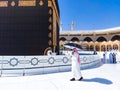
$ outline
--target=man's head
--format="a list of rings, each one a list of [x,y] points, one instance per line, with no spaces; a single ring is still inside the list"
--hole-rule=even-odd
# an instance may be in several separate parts
[[[74,48],[73,51],[74,52],[78,53],[78,52],[77,48]]]

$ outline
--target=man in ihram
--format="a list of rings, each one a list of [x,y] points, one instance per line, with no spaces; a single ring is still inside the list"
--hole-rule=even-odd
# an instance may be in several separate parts
[[[71,81],[75,81],[76,80],[81,81],[83,79],[80,69],[80,57],[77,49],[75,48],[74,48],[71,56],[72,64],[72,74],[73,78],[69,80]]]

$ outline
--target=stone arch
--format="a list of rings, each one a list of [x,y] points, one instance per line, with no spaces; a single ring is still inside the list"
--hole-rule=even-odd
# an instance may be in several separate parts
[[[89,42],[93,41],[90,37],[86,37],[83,41],[85,41]]]
[[[94,41],[94,47],[96,51],[100,51],[100,43],[96,41],[95,43]]]
[[[92,51],[94,50],[94,42],[88,42],[87,46],[87,50]]]
[[[120,42],[120,35],[116,35],[112,37],[111,41],[119,40]]]
[[[120,47],[116,44],[113,44],[113,48],[114,50],[118,50],[119,48]]]
[[[106,46],[105,45],[101,45],[101,51],[106,51]]]
[[[95,48],[96,51],[100,51],[100,46],[98,45],[96,45]]]
[[[112,49],[112,45],[108,44],[107,47],[107,51],[111,51]]]
[[[91,50],[89,51],[94,51],[94,45],[90,45],[89,49]]]
[[[90,49],[89,45],[87,44],[86,46],[86,50],[89,51]]]
[[[103,43],[102,41],[100,45],[101,51],[106,51],[107,47],[107,42],[105,40]]]
[[[103,37],[99,37],[99,39],[98,37],[96,41],[100,42],[107,41],[107,39]]]
[[[86,51],[87,49],[89,52],[89,47],[88,42],[83,42],[81,43],[82,49]]]
[[[62,41],[66,41],[67,39],[63,37],[62,37],[58,40]]]
[[[73,42],[77,41],[78,43],[79,41],[80,40],[76,37],[74,37],[70,40]]]

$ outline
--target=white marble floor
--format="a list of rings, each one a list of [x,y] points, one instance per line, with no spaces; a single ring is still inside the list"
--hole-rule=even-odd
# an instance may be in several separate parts
[[[0,77],[0,90],[120,90],[120,64],[105,64],[97,68],[91,69],[82,70],[82,74],[84,78],[82,81],[72,81],[68,80],[71,79],[71,72],[67,72],[57,73],[41,75],[31,76],[12,77]]]

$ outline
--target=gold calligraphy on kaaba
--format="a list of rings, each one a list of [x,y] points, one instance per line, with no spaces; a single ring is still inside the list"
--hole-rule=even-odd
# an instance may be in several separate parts
[[[8,5],[8,1],[0,1],[0,7],[7,7]]]
[[[18,6],[36,6],[36,0],[28,0],[26,1],[20,0]]]
[[[18,6],[36,6],[36,0],[19,0],[18,2]],[[0,7],[8,7],[8,1],[3,1],[5,0],[1,1],[0,2]],[[13,1],[12,0],[11,6],[15,6],[16,3]],[[40,2],[41,2],[41,1],[40,0]]]

